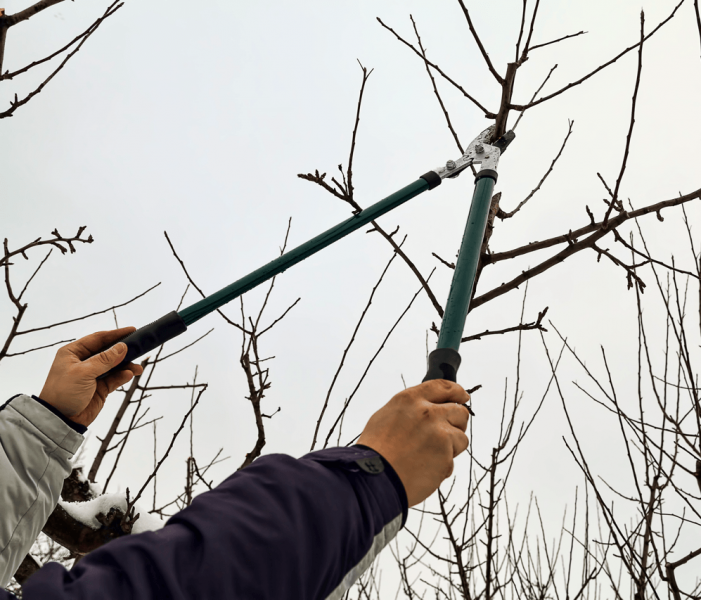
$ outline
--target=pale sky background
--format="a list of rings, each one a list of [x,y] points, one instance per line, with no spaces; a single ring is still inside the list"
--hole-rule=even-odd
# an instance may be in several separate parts
[[[318,169],[332,174],[347,158],[361,75],[356,59],[373,71],[366,88],[354,166],[356,201],[367,206],[458,155],[421,61],[376,22],[376,16],[413,41],[410,12],[416,20],[429,56],[493,111],[501,94],[472,40],[457,2],[379,1],[224,2],[187,3],[176,0],[127,0],[39,96],[2,123],[2,234],[13,248],[57,228],[65,235],[86,224],[96,242],[65,258],[54,253],[29,292],[25,328],[71,318],[122,302],[160,281],[161,286],[133,305],[117,311],[120,325],[144,325],[175,308],[187,283],[162,234],[166,229],[197,283],[209,294],[275,257],[291,216],[290,246],[295,246],[349,216],[348,206],[296,175]],[[601,218],[605,193],[596,173],[615,183],[628,127],[637,56],[634,51],[586,83],[526,113],[500,166],[501,207],[510,211],[539,182],[574,119],[574,133],[555,172],[518,216],[498,225],[490,246],[498,252],[588,224],[586,204]],[[275,356],[264,411],[283,410],[266,423],[266,452],[305,453],[331,377],[368,296],[392,252],[383,238],[358,232],[280,276],[267,313],[271,321],[299,296],[302,302],[262,341],[262,353]],[[674,19],[646,44],[634,142],[621,195],[638,207],[701,188],[699,165],[701,61],[692,4],[687,0]],[[635,399],[635,293],[626,291],[625,273],[592,252],[583,252],[530,283],[525,319],[532,321],[541,309],[600,374],[600,344],[606,347],[622,398]],[[565,1],[541,3],[534,44],[584,30],[589,34],[535,51],[519,73],[513,101],[526,103],[554,63],[559,65],[544,91],[555,91],[638,40],[641,5],[649,32],[677,4],[671,0]],[[211,473],[219,481],[238,466],[255,441],[255,429],[239,360],[240,336],[213,314],[168,345],[175,350],[215,326],[211,336],[159,369],[155,384],[184,383],[199,365],[199,380],[211,384],[196,413],[195,449],[201,463],[222,447],[232,458]],[[444,305],[452,273],[430,255],[452,259],[462,236],[473,180],[465,175],[415,199],[381,220],[385,228],[409,235],[404,248],[425,276],[437,266],[431,287]],[[341,439],[344,444],[358,433],[369,415],[404,386],[418,383],[425,373],[426,331],[438,316],[422,293],[380,355],[352,404]],[[531,489],[556,524],[581,477],[563,445],[564,420],[558,397],[550,395],[512,475],[512,499],[526,501]],[[494,442],[506,377],[513,388],[517,336],[510,334],[464,345],[460,380],[465,386],[484,385],[475,395],[474,452],[486,458]],[[380,289],[333,394],[325,433],[386,333],[420,285],[406,266],[396,260]],[[60,4],[9,31],[4,68],[15,69],[54,50],[90,24],[107,4],[81,0]],[[628,471],[612,458],[621,454],[617,426],[569,383],[585,375],[568,356],[560,373],[587,450],[602,475],[627,481]],[[512,60],[520,17],[520,1],[469,2],[476,25],[498,71]],[[38,393],[55,351],[48,349],[2,362],[0,386],[5,398],[17,392]],[[665,260],[673,251],[684,269],[693,267],[675,209],[641,220],[648,239]],[[538,333],[524,334],[522,377],[524,417],[538,404],[550,376]],[[467,334],[518,324],[522,289],[477,309],[468,317]],[[138,489],[150,471],[153,450],[150,430],[141,430],[131,444],[116,477],[120,488]],[[464,146],[489,123],[468,101],[440,80],[439,85]],[[154,395],[151,414],[158,415],[161,452],[189,403],[189,392]],[[111,313],[17,342],[16,351],[114,326]],[[488,268],[480,283],[479,294],[553,254],[548,251]],[[165,499],[183,487],[185,437],[160,477],[159,495]],[[40,67],[36,73],[1,84],[0,106],[34,88],[51,67]],[[109,425],[116,407],[110,404],[90,430],[89,455]],[[640,271],[648,286],[646,312],[652,317],[661,309],[650,271]],[[11,304],[0,302],[3,332],[10,328]],[[701,212],[698,202],[687,207],[698,234]],[[36,252],[28,266],[19,264],[16,275],[32,272],[42,254]],[[260,303],[259,291],[245,296],[249,311]],[[27,2],[5,1],[8,14],[24,8]],[[545,338],[552,349],[560,348],[552,328]],[[191,290],[184,305],[200,298]],[[226,310],[238,318],[237,303]]]

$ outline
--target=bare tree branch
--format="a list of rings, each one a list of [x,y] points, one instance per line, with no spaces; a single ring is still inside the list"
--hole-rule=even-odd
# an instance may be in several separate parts
[[[568,121],[568,131],[560,149],[557,155],[552,161],[550,166],[535,188],[530,193],[513,211],[505,212],[500,209],[497,213],[497,217],[502,220],[510,218],[520,210],[535,194],[541,187],[542,185],[553,170],[563,151],[571,134],[574,121]]]
[[[28,19],[42,11],[50,7],[63,1],[64,0],[41,0],[33,5],[19,12],[12,15],[7,15],[5,18],[5,26],[9,28],[19,23]]]
[[[163,232],[174,256],[179,263],[188,281],[200,294],[204,298],[206,297],[205,293],[200,289],[191,277],[188,272],[183,261],[181,260],[176,251],[166,231]],[[248,333],[244,326],[237,323],[228,318],[219,308],[217,311],[226,322],[244,332]]]
[[[489,262],[491,264],[516,257],[564,243],[605,227],[611,228],[611,220],[607,225],[601,221],[580,228],[561,235],[507,251],[491,254]],[[693,200],[701,199],[701,188],[687,194],[671,199],[658,202],[639,209],[620,214],[616,217],[616,221],[623,216],[622,222],[652,213],[658,213],[665,208],[680,205]]]
[[[483,337],[491,335],[500,335],[506,333],[517,331],[522,331],[533,330],[535,329],[547,332],[547,329],[542,326],[542,321],[548,310],[548,306],[544,310],[539,313],[536,321],[529,323],[520,323],[519,325],[499,330],[492,331],[488,330],[481,333],[468,336],[461,339],[461,343],[467,342],[475,340],[479,340]]]
[[[120,308],[134,302],[144,296],[157,287],[161,285],[161,281],[148,289],[127,301],[117,305],[98,311],[76,318],[48,325],[30,329],[20,331],[16,332],[18,336],[36,332],[79,321],[101,314],[112,311],[117,308]]]
[[[512,104],[509,108],[520,111],[526,110],[553,98],[578,85],[579,85],[615,62],[623,56],[640,45],[641,41],[627,48],[610,60],[595,69],[580,79],[569,84],[557,91],[525,105]],[[685,0],[680,0],[670,15],[656,26],[649,34],[645,36],[644,41],[650,39],[662,27],[673,18]]]
[[[192,387],[201,387],[195,400],[191,404],[190,408],[185,415],[180,425],[173,435],[170,443],[164,454],[135,497],[127,505],[127,511],[123,518],[122,523],[126,519],[136,503],[139,499],[164,462],[167,458],[178,436],[184,427],[188,419],[198,404],[202,395],[207,390],[207,384],[197,384]]]
[[[465,89],[451,78],[437,65],[424,58],[419,50],[418,50],[411,44],[405,40],[390,27],[388,26],[378,17],[377,20],[383,27],[395,35],[397,39],[411,49],[427,64],[437,71],[444,79],[450,83],[485,114],[485,117],[492,118],[496,118],[495,114],[489,111],[478,101],[474,97],[467,93]]]
[[[694,0],[694,6],[697,24],[698,29],[699,33],[700,41],[701,43],[701,13],[699,9],[699,0]]]
[[[626,168],[635,121],[635,115],[642,69],[642,60],[645,37],[644,32],[644,13],[641,9],[640,18],[640,38],[637,69],[635,85],[632,99],[631,114],[629,129],[626,140],[624,154],[619,174],[613,192],[610,204],[603,221],[606,223],[618,199],[620,187]]]
[[[70,59],[81,49],[83,45],[96,30],[99,24],[94,26],[90,32],[84,36],[75,49],[66,56],[66,57],[52,73],[34,90],[22,99],[20,101],[15,93],[15,99],[10,104],[10,108],[3,112],[0,112],[0,119],[5,118],[12,117],[15,111],[20,107],[26,104],[43,90],[46,85],[59,73]],[[99,23],[116,12],[119,8],[123,7],[123,3],[117,4],[120,0],[116,0],[106,11]],[[48,1],[55,1],[53,0],[45,0]]]
[[[0,80],[10,80],[17,76],[26,72],[32,68],[48,61],[54,58],[68,49],[84,37],[90,34],[100,25],[103,20],[113,13],[109,13],[104,15],[96,20],[90,27],[80,34],[59,50],[42,59],[35,61],[24,67],[12,72],[6,71],[5,74],[0,73]],[[0,66],[2,65],[2,61],[0,61]],[[56,0],[60,2],[64,0]]]
[[[472,22],[469,12],[464,4],[463,0],[458,0],[460,6],[467,21],[470,30],[474,39],[477,44],[482,55],[491,73],[499,83],[503,85],[504,79],[496,71],[480,39]]]
[[[324,416],[327,409],[330,397],[339,375],[344,366],[346,357],[355,340],[358,331],[372,303],[376,290],[378,289],[397,254],[393,253],[375,285],[372,289],[367,303],[361,314],[359,319],[348,343],[342,354],[339,365],[333,377],[328,390],[314,430],[310,451],[314,450],[317,440],[319,430]]]
[[[427,73],[431,81],[434,93],[445,116],[448,127],[454,138],[460,152],[461,154],[465,153],[452,124],[448,113],[436,86],[435,80],[431,72],[417,27],[412,15],[409,16],[411,20],[416,34],[417,40],[425,65]]]
[[[532,46],[529,50],[532,51],[536,49],[541,48],[553,44],[557,43],[564,40],[579,36],[581,35],[589,33],[585,31],[581,31],[574,34],[570,34],[554,40],[544,43]]]

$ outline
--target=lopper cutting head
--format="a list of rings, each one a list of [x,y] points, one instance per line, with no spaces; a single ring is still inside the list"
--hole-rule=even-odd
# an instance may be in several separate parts
[[[482,169],[489,169],[496,170],[500,156],[504,153],[508,146],[515,137],[515,133],[511,131],[506,132],[503,136],[494,142],[490,143],[494,129],[494,124],[480,133],[469,145],[462,156],[456,160],[449,160],[444,166],[434,169],[435,173],[439,175],[441,179],[457,177],[462,171],[474,164],[480,164]]]

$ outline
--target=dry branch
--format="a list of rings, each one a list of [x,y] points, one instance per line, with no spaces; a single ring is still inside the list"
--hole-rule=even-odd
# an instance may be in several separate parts
[[[583,77],[569,84],[557,91],[525,105],[511,104],[510,109],[522,111],[526,110],[553,98],[578,85],[579,85],[615,62],[623,56],[640,45],[641,41],[627,48],[613,58],[598,67]],[[662,27],[673,18],[685,0],[681,0],[675,7],[670,15],[656,26],[650,33],[646,35],[643,41],[650,39]]]
[[[378,17],[377,20],[381,25],[383,27],[395,35],[396,38],[412,50],[427,64],[434,69],[447,81],[457,89],[469,100],[483,112],[487,118],[495,118],[495,115],[489,111],[478,101],[474,97],[467,93],[465,89],[454,80],[447,75],[439,66],[429,61],[423,57],[420,51],[416,49],[413,45],[405,40],[390,27],[388,26]]]
[[[497,213],[498,218],[503,220],[511,217],[515,214],[538,192],[545,181],[552,172],[564,149],[571,134],[574,121],[568,121],[568,131],[558,153],[552,161],[548,169],[536,186],[523,201],[522,200],[513,211],[505,212],[500,209]]]
[[[472,22],[469,12],[464,3],[463,0],[458,0],[460,6],[467,21],[470,30],[474,39],[475,40],[489,70],[497,81],[498,83],[503,85],[504,79],[499,75],[494,67],[484,46]]]
[[[111,5],[110,5],[102,17],[97,21],[72,52],[70,52],[54,71],[35,89],[20,100],[15,93],[14,99],[10,104],[10,108],[3,112],[0,112],[0,119],[11,117],[18,108],[26,104],[43,90],[46,85],[58,74],[72,57],[81,49],[83,45],[97,29],[102,22],[123,6],[123,3],[117,3],[121,0],[117,0]],[[55,2],[60,0],[46,0],[47,2],[51,1]]]
[[[446,120],[448,127],[454,138],[460,152],[462,155],[464,152],[463,147],[453,126],[442,99],[439,93],[432,73],[430,69],[418,30],[417,26],[412,15],[410,17],[417,39],[418,44],[424,61],[427,73],[431,81],[434,93],[438,101]]]

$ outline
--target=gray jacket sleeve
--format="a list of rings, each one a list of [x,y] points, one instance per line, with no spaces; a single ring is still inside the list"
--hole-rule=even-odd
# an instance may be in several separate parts
[[[30,549],[58,502],[64,479],[69,475],[71,468],[70,461],[83,442],[83,436],[38,401],[27,395],[17,395],[0,407],[0,588],[5,587]]]

